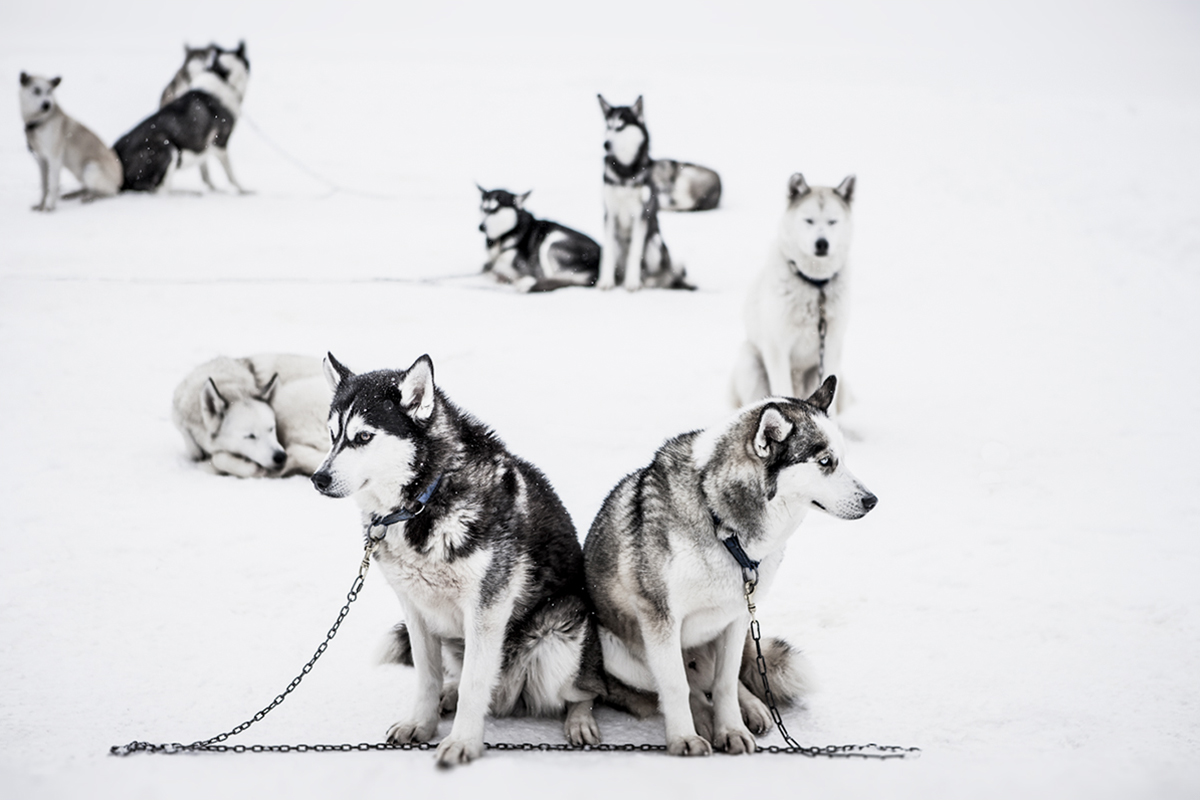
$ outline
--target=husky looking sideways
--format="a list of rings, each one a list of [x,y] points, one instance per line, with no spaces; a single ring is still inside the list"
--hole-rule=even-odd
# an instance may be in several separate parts
[[[813,391],[825,376],[839,372],[847,315],[848,253],[852,230],[851,206],[855,188],[855,176],[849,176],[837,187],[810,187],[799,172],[789,178],[789,201],[765,267],[760,271],[745,300],[744,319],[747,338],[737,358],[733,379],[733,399],[738,406],[770,396],[801,397]],[[838,410],[845,408],[845,386],[839,396]]]
[[[554,222],[536,219],[523,205],[531,192],[515,195],[503,189],[487,190],[477,186],[481,194],[481,211],[483,215],[479,230],[485,233],[488,255],[483,271],[493,273],[501,281],[514,284],[522,291],[534,292],[550,290],[567,286],[593,286],[596,281],[600,257],[600,247],[595,241],[583,234]]]
[[[605,230],[597,287],[611,290],[619,279],[628,291],[647,287],[693,289],[686,281],[684,269],[672,263],[669,252],[660,234],[657,215],[658,199],[650,181],[653,163],[649,155],[649,138],[643,115],[643,101],[640,95],[632,106],[612,106],[602,96],[597,95],[606,121],[604,186]]]
[[[211,61],[221,52],[221,48],[214,44],[198,48],[192,48],[185,43],[184,48],[185,56],[183,64],[168,85],[163,91],[160,98],[160,109],[188,91],[197,77],[206,69]]]
[[[241,42],[236,50],[230,51],[211,45],[202,67],[185,62],[184,70],[194,73],[187,91],[165,105],[118,140],[114,147],[124,169],[123,191],[168,191],[175,171],[195,165],[201,166],[201,175],[210,189],[214,189],[207,168],[208,159],[213,155],[220,162],[230,183],[241,193],[247,193],[234,176],[227,151],[228,142],[240,112],[248,82],[249,66],[245,43]]]
[[[61,171],[65,167],[81,182],[82,189],[64,196],[66,200],[80,195],[84,202],[115,195],[121,186],[121,165],[116,156],[92,131],[66,114],[57,103],[54,92],[61,81],[60,76],[49,79],[21,72],[19,98],[28,148],[39,165],[42,193],[40,202],[32,208],[38,211],[54,211],[60,196]]]
[[[582,554],[571,519],[543,473],[511,453],[489,429],[454,406],[435,384],[430,357],[422,356],[407,370],[383,370],[357,375],[328,355],[324,371],[334,394],[328,420],[334,447],[311,481],[319,491],[330,497],[356,497],[368,534],[384,534],[373,555],[400,600],[407,626],[398,628],[392,654],[399,660],[407,653],[416,669],[417,686],[413,708],[386,734],[390,743],[426,742],[436,733],[440,710],[458,709],[449,735],[437,746],[437,761],[444,766],[467,762],[483,754],[485,716],[522,713],[548,715],[566,713],[565,733],[571,744],[598,743],[599,732],[592,715],[593,700],[603,688],[599,649],[585,589]],[[445,682],[444,666],[459,677],[457,684]]]
[[[678,755],[707,755],[713,746],[731,753],[754,752],[755,741],[746,723],[764,733],[771,719],[760,698],[751,695],[746,685],[761,691],[752,650],[744,652],[749,621],[743,574],[730,539],[757,565],[756,603],[772,587],[788,541],[812,507],[844,519],[859,519],[875,506],[876,499],[843,464],[843,438],[827,414],[837,383],[831,375],[807,401],[774,397],[743,409],[724,425],[675,437],[659,449],[650,465],[629,475],[610,493],[593,523],[584,546],[588,589],[595,605],[610,694],[627,694],[629,689],[656,693],[664,717],[668,752]],[[803,680],[794,652],[780,640],[767,647],[772,692],[779,701],[795,696]],[[712,663],[707,675],[688,668],[696,659]]]

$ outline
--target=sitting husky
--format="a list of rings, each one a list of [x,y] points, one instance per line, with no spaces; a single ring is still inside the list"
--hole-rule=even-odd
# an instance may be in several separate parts
[[[826,375],[836,374],[840,366],[846,321],[846,290],[848,275],[848,253],[852,229],[851,210],[856,178],[849,175],[838,187],[810,187],[799,172],[789,179],[789,200],[766,264],[751,287],[743,310],[747,339],[738,355],[733,378],[734,403],[740,406],[770,396],[803,397],[817,388]],[[844,385],[837,408],[844,408],[845,390]]]
[[[708,168],[694,164],[667,159],[653,159],[650,179],[655,191],[660,210],[671,211],[702,211],[717,208],[721,193],[721,184],[719,174]]]
[[[243,358],[218,357],[194,369],[175,390],[172,417],[185,442],[190,457],[205,464],[212,472],[243,477],[282,477],[294,474],[312,475],[331,447],[325,421],[330,396],[317,358],[283,354],[262,354]]]
[[[184,48],[185,56],[183,64],[162,93],[160,99],[160,109],[185,93],[191,88],[194,81],[207,69],[209,65],[221,53],[221,48],[214,44],[198,48],[192,48],[185,43]]]
[[[194,72],[187,91],[169,102],[118,140],[114,147],[124,169],[123,191],[169,191],[171,179],[177,170],[199,164],[203,178],[210,189],[214,188],[207,170],[207,161],[213,154],[221,164],[230,183],[241,193],[247,193],[234,176],[227,151],[228,142],[239,115],[249,76],[249,63],[243,41],[235,51],[228,51],[212,45],[202,67],[186,62],[182,71]]]
[[[384,370],[357,375],[328,355],[324,372],[335,393],[328,417],[334,448],[311,480],[318,490],[331,497],[355,496],[369,534],[384,536],[373,554],[401,602],[407,625],[399,631],[396,652],[408,651],[416,668],[417,688],[413,709],[387,731],[390,743],[425,742],[435,735],[440,711],[458,707],[451,732],[437,747],[437,761],[444,766],[468,762],[483,753],[485,715],[566,713],[565,734],[573,745],[600,741],[591,706],[603,687],[599,650],[584,583],[582,554],[571,519],[543,473],[511,453],[489,429],[454,406],[434,383],[432,361],[424,355],[405,371]],[[457,683],[445,684],[445,669],[460,676]]]
[[[612,106],[598,95],[606,123],[604,188],[605,232],[597,286],[602,289],[613,289],[619,278],[627,290],[637,290],[643,286],[688,289],[694,288],[686,282],[684,269],[672,262],[658,227],[658,198],[651,182],[652,162],[649,155],[649,139],[643,115],[643,102],[640,95],[632,106]]]
[[[61,172],[64,166],[83,184],[80,191],[65,195],[64,199],[80,196],[86,202],[96,198],[114,196],[120,188],[122,177],[121,165],[116,156],[93,132],[66,114],[57,103],[54,91],[61,81],[60,76],[49,79],[21,72],[19,98],[28,148],[37,161],[40,169],[42,193],[40,202],[32,208],[39,211],[54,211],[59,200]]]
[[[757,565],[757,603],[775,580],[787,542],[812,506],[843,519],[861,518],[876,505],[876,499],[843,465],[843,437],[827,414],[837,383],[831,375],[809,399],[771,398],[744,409],[722,426],[678,436],[661,447],[650,464],[623,479],[607,497],[592,526],[584,546],[587,585],[596,609],[605,668],[610,687],[656,692],[665,723],[668,752],[679,755],[706,755],[713,746],[731,753],[754,752],[755,741],[743,719],[764,731],[771,717],[761,701],[747,692],[746,685],[760,689],[752,648],[744,653],[749,617],[744,590],[744,571],[729,540]],[[774,641],[768,663],[772,694],[781,701],[797,693],[798,663],[789,663],[790,647]],[[697,658],[711,663],[711,670],[688,669]]]
[[[517,196],[503,189],[487,190],[477,186],[481,193],[481,210],[483,218],[478,230],[485,232],[488,256],[484,269],[503,282],[515,284],[521,291],[546,291],[567,286],[593,286],[596,281],[600,257],[600,246],[586,235],[551,221],[539,220],[523,208],[530,191]]]

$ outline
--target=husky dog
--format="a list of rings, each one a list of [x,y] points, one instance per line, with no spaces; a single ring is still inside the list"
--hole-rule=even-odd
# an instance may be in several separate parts
[[[643,286],[666,288],[693,289],[686,281],[683,266],[673,264],[660,234],[657,215],[659,202],[651,180],[653,163],[649,155],[649,138],[644,119],[642,96],[631,106],[611,106],[602,96],[597,95],[606,121],[604,188],[605,230],[597,287],[611,290],[620,278],[626,290],[637,290]]]
[[[720,177],[715,171],[699,165],[667,159],[654,159],[650,179],[656,194],[660,210],[671,211],[701,211],[714,209],[718,205],[721,193]]]
[[[846,322],[846,291],[848,275],[848,253],[852,229],[851,208],[856,180],[852,174],[837,187],[810,187],[799,172],[789,178],[789,201],[766,264],[751,287],[743,310],[747,337],[738,356],[733,378],[733,400],[739,406],[770,396],[801,397],[813,391],[826,375],[835,374],[840,366]],[[845,407],[845,387],[839,395],[838,409]]]
[[[317,358],[284,354],[262,354],[243,358],[218,357],[194,369],[175,389],[172,417],[185,442],[189,456],[216,473],[247,477],[282,477],[294,474],[312,475],[320,465],[331,445],[325,421],[330,395]]]
[[[490,271],[501,281],[515,284],[522,291],[545,291],[568,286],[592,286],[596,282],[601,248],[595,241],[583,234],[554,222],[536,219],[523,205],[531,192],[515,195],[503,189],[486,190],[477,185],[481,193],[481,211],[483,215],[479,230],[485,233],[488,255],[483,271]]]
[[[588,588],[596,608],[605,669],[611,685],[656,693],[664,717],[668,752],[679,755],[710,754],[712,745],[731,753],[754,752],[755,741],[744,720],[763,730],[770,715],[738,679],[757,679],[754,662],[744,650],[749,619],[738,552],[757,570],[756,599],[761,599],[775,579],[788,540],[812,506],[843,519],[859,519],[875,506],[877,500],[843,465],[843,437],[827,414],[837,383],[831,375],[809,399],[771,398],[743,409],[724,425],[675,437],[661,447],[650,464],[623,479],[605,501],[590,530],[584,548]],[[778,641],[770,648],[781,663],[767,666],[777,679],[796,672],[787,645]],[[772,681],[772,694],[788,696],[797,688]],[[689,670],[697,656],[712,663],[710,670]],[[702,695],[711,694],[711,707]]]
[[[592,715],[593,700],[604,688],[599,648],[585,588],[581,549],[571,519],[545,476],[532,465],[510,453],[491,431],[455,406],[435,384],[430,357],[422,356],[407,371],[385,370],[356,375],[329,354],[323,367],[334,394],[328,420],[334,448],[311,480],[318,490],[330,497],[355,496],[369,534],[384,536],[373,553],[403,607],[407,627],[399,630],[395,651],[408,651],[416,669],[417,688],[413,708],[386,733],[390,743],[427,742],[436,732],[440,710],[458,709],[449,735],[438,745],[437,758],[442,766],[468,762],[482,754],[485,716],[524,713],[545,715],[566,713],[565,732],[571,744],[598,743],[599,733]],[[447,686],[443,668],[459,678]]]
[[[221,52],[221,48],[214,44],[198,48],[192,48],[185,43],[184,48],[185,56],[183,64],[163,92],[160,99],[160,109],[185,93],[192,87],[193,82],[209,65],[217,56]]]
[[[231,52],[212,45],[201,69],[186,62],[182,71],[195,70],[186,91],[165,105],[118,140],[114,147],[124,169],[123,191],[168,191],[175,171],[197,164],[201,166],[201,175],[210,189],[214,189],[207,168],[208,158],[214,155],[221,164],[230,183],[241,193],[247,193],[234,176],[227,151],[228,142],[239,115],[249,76],[249,64],[244,41],[237,49]]]
[[[66,114],[57,103],[54,92],[62,77],[46,78],[21,72],[19,98],[28,148],[37,161],[40,169],[42,192],[41,201],[32,208],[39,211],[54,211],[60,196],[60,176],[64,166],[81,182],[82,189],[64,196],[65,200],[78,196],[87,202],[99,197],[113,196],[119,190],[122,178],[121,165],[116,156],[93,132]]]

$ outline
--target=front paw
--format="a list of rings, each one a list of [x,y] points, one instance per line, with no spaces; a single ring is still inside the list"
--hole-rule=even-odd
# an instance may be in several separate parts
[[[442,767],[450,767],[468,763],[482,755],[484,748],[482,738],[475,740],[465,740],[456,738],[452,734],[439,744],[436,755],[437,764]]]
[[[740,708],[743,721],[749,730],[755,734],[762,735],[770,729],[773,723],[768,707],[756,696],[747,691],[740,700]]]
[[[731,754],[753,753],[756,749],[756,744],[753,735],[744,727],[728,728],[717,733],[713,743],[716,748]]]
[[[599,744],[601,740],[600,731],[591,711],[591,702],[568,707],[564,730],[568,742],[574,746]]]
[[[391,744],[404,744],[428,742],[436,732],[437,720],[430,722],[402,721],[394,724],[389,728],[386,737],[386,741]]]
[[[683,756],[707,756],[712,754],[712,747],[707,740],[697,735],[692,734],[676,737],[667,741],[667,749],[669,754]]]
[[[596,284],[596,288],[607,291],[615,288],[615,281],[611,278],[599,278]]]

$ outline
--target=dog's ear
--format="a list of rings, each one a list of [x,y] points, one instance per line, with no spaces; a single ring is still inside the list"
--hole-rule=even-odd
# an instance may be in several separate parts
[[[770,454],[772,444],[782,442],[792,432],[794,425],[782,413],[776,405],[770,404],[765,406],[761,414],[753,444],[755,453],[761,458],[766,459]]]
[[[52,90],[56,88],[60,84],[62,80],[61,76],[57,76],[49,80],[50,86]]]
[[[795,200],[809,193],[811,190],[804,177],[801,173],[797,172],[790,177],[788,184],[789,196],[789,200]]]
[[[239,40],[238,47],[234,54],[245,64],[247,70],[249,70],[249,63],[245,40]]]
[[[602,95],[598,93],[597,95],[602,112],[607,116],[611,111],[613,107],[604,99]]]
[[[836,392],[837,380],[836,376],[830,375],[825,380],[819,388],[808,398],[806,402],[822,411],[827,413],[833,401]]]
[[[26,87],[33,81],[32,77],[23,71],[20,74],[20,82],[21,86]]]
[[[856,181],[856,177],[852,174],[845,178],[840,185],[833,190],[849,206],[852,202]]]
[[[274,373],[263,388],[259,394],[259,399],[267,403],[271,402],[274,393],[278,387],[278,373]]]
[[[524,203],[531,193],[532,189],[522,194],[514,196],[514,206],[518,209],[524,209]]]
[[[631,108],[639,122],[644,123],[644,109],[643,98],[640,94],[631,107]]]
[[[203,387],[201,401],[201,416],[206,431],[211,435],[215,435],[220,427],[229,404],[219,391],[214,381],[209,377]]]
[[[406,413],[418,422],[427,422],[434,411],[435,397],[434,374],[432,361],[428,355],[422,355],[404,374],[398,383],[401,396],[401,405]]]
[[[331,391],[335,392],[342,381],[354,374],[334,357],[331,352],[328,352],[323,362],[323,372]]]
[[[476,182],[475,184],[481,195],[486,195],[488,190],[485,189]]]

